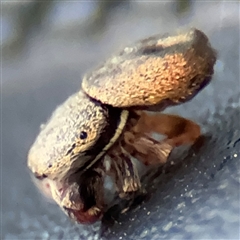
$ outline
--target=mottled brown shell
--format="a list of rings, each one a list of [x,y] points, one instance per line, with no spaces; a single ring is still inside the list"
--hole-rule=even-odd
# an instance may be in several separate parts
[[[202,88],[208,84],[213,74],[213,69],[216,59],[216,53],[211,47],[207,37],[204,33],[196,29],[191,30],[173,35],[168,35],[162,36],[158,35],[138,42],[131,46],[125,48],[120,52],[108,60],[93,71],[85,75],[82,84],[82,88],[89,96],[102,102],[117,107],[130,107],[137,106],[146,108],[149,106],[158,106],[158,108],[162,108],[167,105],[174,105],[185,102],[195,96]]]

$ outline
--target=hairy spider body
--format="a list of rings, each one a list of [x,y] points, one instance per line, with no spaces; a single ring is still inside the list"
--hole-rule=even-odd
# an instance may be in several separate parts
[[[48,122],[44,125],[29,152],[28,159],[28,166],[36,178],[35,182],[45,194],[54,200],[68,215],[72,219],[81,223],[92,223],[101,218],[106,208],[104,197],[104,179],[106,175],[111,176],[119,196],[123,198],[131,198],[133,194],[142,190],[138,172],[131,158],[135,158],[146,165],[153,164],[165,164],[174,147],[185,144],[193,144],[200,135],[200,128],[196,123],[178,116],[159,113],[169,106],[181,104],[191,99],[210,82],[216,58],[216,53],[211,47],[205,34],[195,28],[185,32],[162,37],[156,36],[140,41],[129,47],[125,48],[93,71],[85,75],[81,89],[69,98],[55,110]],[[165,139],[158,141],[152,137],[154,133],[165,135]],[[152,114],[146,111],[155,111],[159,112]]]

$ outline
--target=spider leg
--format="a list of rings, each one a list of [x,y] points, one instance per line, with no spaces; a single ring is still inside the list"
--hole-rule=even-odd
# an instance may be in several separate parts
[[[127,145],[128,151],[133,156],[140,160],[146,165],[158,163],[165,164],[173,148],[182,145],[188,144],[192,145],[200,136],[200,127],[195,123],[190,120],[178,116],[159,113],[160,114],[150,115],[145,112],[141,112],[140,118],[135,126],[131,130],[124,133],[124,140]],[[159,142],[152,138],[151,138],[150,134],[155,132],[166,136],[166,138]]]
[[[111,158],[111,163],[109,173],[109,175],[113,177],[120,197],[123,198],[127,198],[132,196],[132,193],[134,193],[141,189],[141,185],[138,173],[138,171],[135,165],[132,161],[129,154],[122,148],[124,147],[119,146],[119,151],[114,151],[114,153],[109,153],[109,157]]]
[[[136,138],[135,139],[131,144],[132,149],[128,151],[130,151],[132,156],[139,160],[146,165],[157,164],[165,164],[173,148],[174,147],[169,144],[164,142],[164,141],[160,142],[146,135]]]
[[[134,128],[134,130],[137,134],[139,132],[152,133],[154,132],[168,136],[164,141],[168,143],[174,147],[182,145],[188,144],[192,145],[198,138],[201,134],[199,125],[198,125],[192,121],[176,115],[164,114],[160,113],[152,115],[148,114],[145,112],[141,112],[141,116],[137,124]]]

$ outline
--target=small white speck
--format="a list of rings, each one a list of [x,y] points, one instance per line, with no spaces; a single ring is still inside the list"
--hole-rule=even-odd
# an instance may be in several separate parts
[[[179,204],[178,203],[176,210],[177,208],[177,210],[185,207],[185,203],[183,202]]]
[[[191,202],[194,203],[200,199],[201,198],[194,198],[194,200],[193,198]]]
[[[177,220],[181,221],[185,218],[182,216],[181,216],[177,218],[179,219]]]
[[[232,155],[236,158],[238,155],[236,154]]]
[[[167,224],[162,228],[164,232],[165,231],[166,232],[167,231],[171,228],[173,224],[171,220],[168,224]]]
[[[150,215],[151,212],[149,212],[151,211],[147,212],[147,215]]]
[[[140,235],[139,237],[142,238],[146,237],[148,233],[148,230],[144,230]]]
[[[126,47],[124,50],[125,53],[130,53],[135,50],[134,49],[133,47]]]
[[[193,190],[191,190],[185,193],[186,198],[187,197],[191,197],[192,199],[193,195]]]
[[[121,240],[122,238],[122,236],[120,236],[119,239]]]

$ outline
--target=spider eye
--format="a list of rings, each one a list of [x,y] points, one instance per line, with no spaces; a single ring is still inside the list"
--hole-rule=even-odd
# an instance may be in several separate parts
[[[83,140],[87,138],[87,133],[84,131],[83,130],[80,134],[80,139],[81,139]]]

